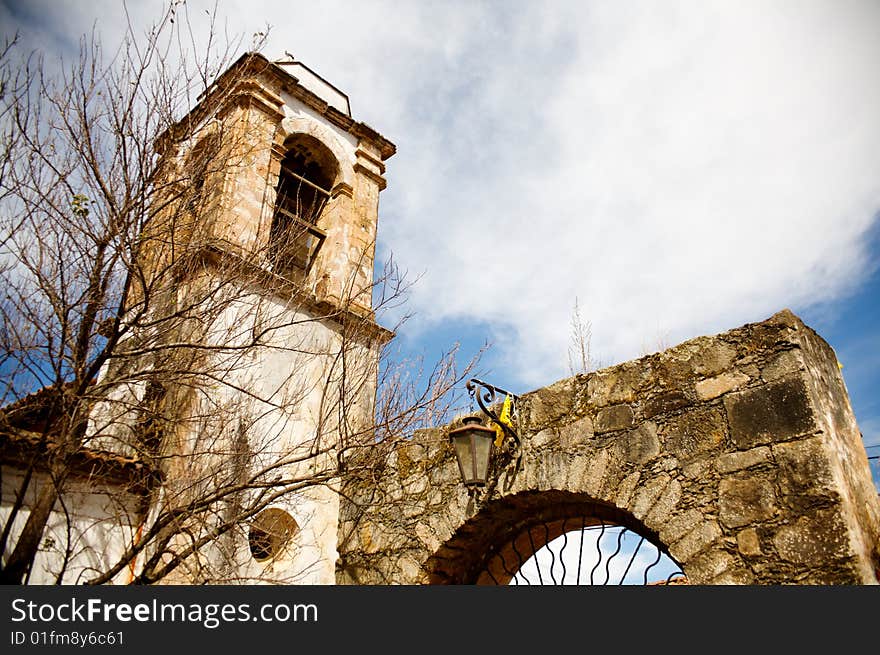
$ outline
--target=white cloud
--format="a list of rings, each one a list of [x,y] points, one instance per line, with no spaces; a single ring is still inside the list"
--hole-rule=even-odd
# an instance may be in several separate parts
[[[521,384],[539,386],[565,374],[570,314],[576,297],[593,327],[593,349],[607,364],[634,356],[662,337],[669,343],[764,318],[777,310],[835,298],[857,283],[869,264],[862,239],[880,205],[880,4],[867,1],[638,2],[454,3],[376,2],[241,2],[220,4],[231,30],[250,33],[272,23],[269,57],[288,50],[349,94],[354,114],[398,144],[398,154],[388,162],[389,187],[381,196],[380,240],[407,269],[426,274],[413,291],[410,308],[420,314],[409,330],[457,320],[492,324],[497,348]],[[63,30],[87,30],[93,18],[104,33],[119,31],[118,3],[56,6],[44,45]],[[157,4],[132,5],[143,22]],[[204,7],[190,2],[194,18]]]
[[[880,118],[878,6],[827,3],[795,6],[762,2],[750,6],[688,4],[678,9],[652,2],[628,12],[615,4],[573,15],[559,26],[558,39],[573,44],[567,58],[548,57],[507,69],[499,62],[486,93],[497,94],[489,105],[503,108],[496,118],[517,142],[513,149],[493,142],[492,133],[467,132],[473,150],[493,144],[500,159],[486,167],[470,166],[466,152],[456,157],[462,168],[448,183],[449,190],[477,180],[480,199],[448,195],[440,208],[426,206],[407,217],[411,229],[397,228],[395,249],[429,266],[424,293],[413,298],[429,320],[474,315],[515,336],[510,346],[524,382],[541,385],[564,372],[569,315],[575,296],[594,327],[594,350],[608,362],[634,356],[660,333],[672,341],[761,319],[779,309],[830,299],[853,285],[868,263],[860,240],[880,205]],[[448,246],[419,237],[441,218]],[[473,270],[476,260],[486,267],[487,276]],[[493,243],[502,247],[482,257]]]

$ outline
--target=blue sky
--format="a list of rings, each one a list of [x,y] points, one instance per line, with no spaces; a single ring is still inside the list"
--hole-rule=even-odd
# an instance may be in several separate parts
[[[217,14],[230,32],[250,34],[271,26],[266,55],[278,59],[287,50],[350,95],[353,114],[396,143],[399,152],[387,162],[388,187],[380,199],[379,258],[391,255],[416,278],[406,309],[415,314],[397,336],[402,350],[432,359],[458,341],[464,357],[488,341],[492,347],[482,361],[482,376],[516,393],[536,388],[568,375],[569,322],[575,302],[592,325],[594,354],[606,366],[700,335],[722,332],[790,307],[836,349],[870,455],[880,454],[880,311],[880,174],[880,4],[873,0],[609,1],[432,2],[220,0]],[[19,28],[25,41],[53,56],[72,56],[78,35],[96,25],[109,45],[125,25],[119,1],[3,2],[0,15],[5,34]],[[144,0],[129,7],[134,24],[147,26],[162,4]],[[211,3],[187,2],[197,32]]]

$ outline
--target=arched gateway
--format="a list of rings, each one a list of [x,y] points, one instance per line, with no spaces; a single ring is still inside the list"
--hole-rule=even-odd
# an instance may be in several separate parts
[[[361,584],[502,584],[515,582],[526,561],[548,543],[557,543],[537,582],[618,583],[611,571],[627,568],[638,556],[618,553],[626,536],[651,561],[662,558],[673,573],[659,581],[673,581],[678,565],[691,584],[877,584],[880,558],[880,506],[861,439],[833,349],[789,311],[783,311],[767,320],[712,337],[701,337],[645,358],[564,380],[522,396],[519,403],[520,450],[511,453],[508,441],[496,455],[488,485],[471,497],[463,486],[448,438],[449,427],[422,431],[394,452],[373,480],[349,480],[340,522],[337,582]],[[657,570],[635,581],[655,582]],[[610,546],[602,547],[601,536],[614,535]]]

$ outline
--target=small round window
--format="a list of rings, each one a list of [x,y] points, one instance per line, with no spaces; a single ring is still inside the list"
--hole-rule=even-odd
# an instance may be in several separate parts
[[[251,524],[248,537],[250,550],[255,560],[264,561],[278,557],[290,543],[298,530],[298,525],[291,515],[282,509],[270,508],[259,513]]]

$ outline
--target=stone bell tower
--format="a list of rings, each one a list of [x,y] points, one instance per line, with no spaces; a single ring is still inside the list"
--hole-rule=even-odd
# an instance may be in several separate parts
[[[241,529],[229,530],[180,569],[179,582],[228,580],[331,584],[335,581],[338,505],[331,470],[350,444],[370,439],[369,426],[374,411],[379,348],[393,335],[376,323],[371,301],[379,193],[385,186],[383,162],[395,153],[395,146],[372,128],[352,118],[347,95],[294,59],[273,62],[257,54],[246,54],[224,72],[186,117],[160,139],[160,187],[167,189],[167,209],[158,211],[144,230],[144,279],[129,287],[129,311],[160,312],[179,318],[164,336],[144,328],[139,339],[167,343],[170,338],[195,346],[183,349],[192,359],[193,376],[156,377],[164,417],[174,419],[157,440],[164,482],[159,498],[184,497],[196,487],[244,488],[224,496],[213,511],[219,518],[241,516]],[[141,401],[151,393],[150,385],[141,387]],[[162,370],[164,360],[151,365]]]

